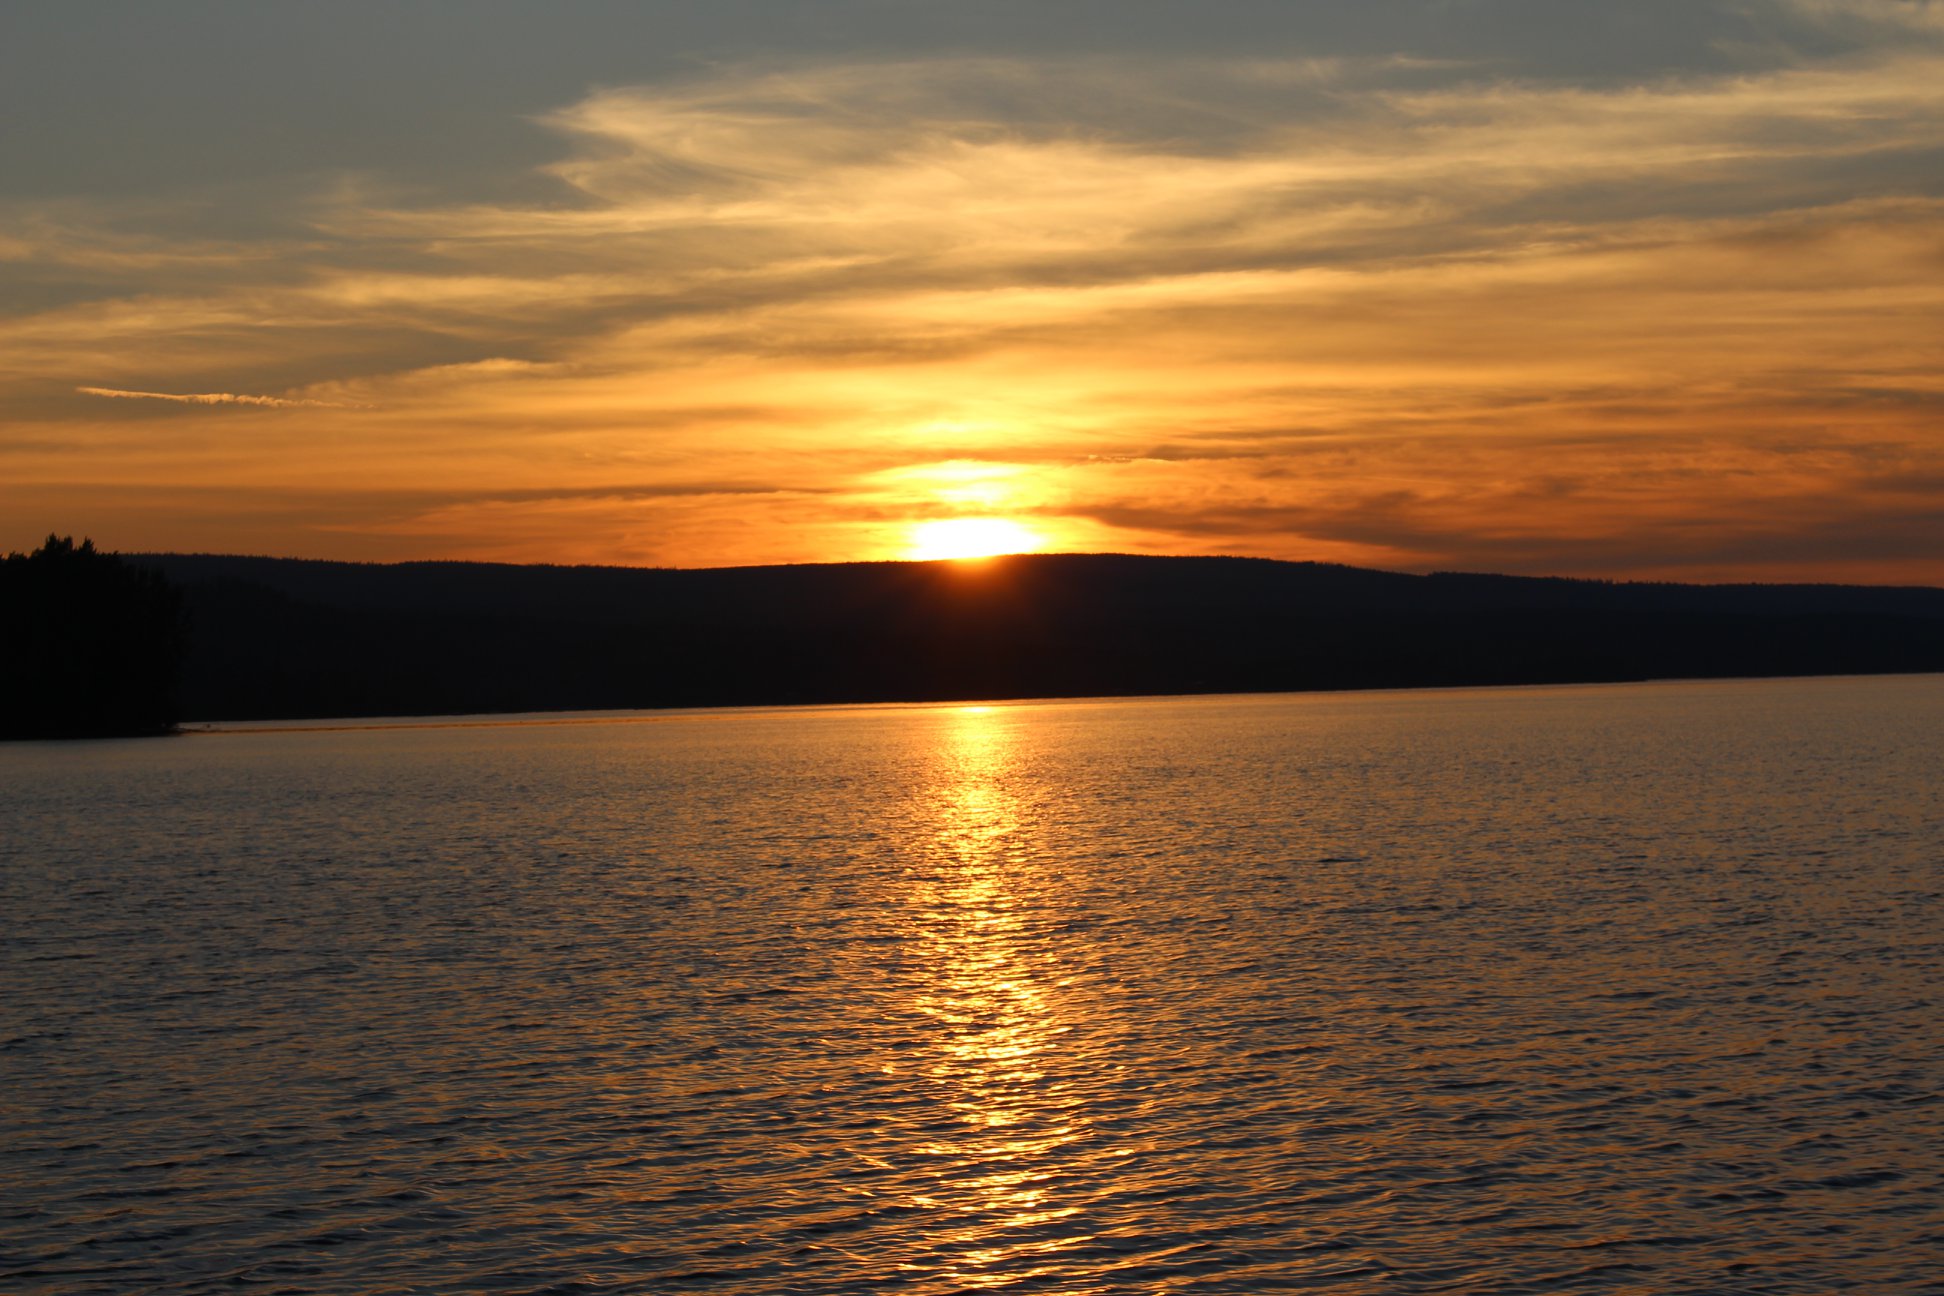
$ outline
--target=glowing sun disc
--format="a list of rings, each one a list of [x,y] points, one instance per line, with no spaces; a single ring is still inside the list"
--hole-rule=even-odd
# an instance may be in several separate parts
[[[908,557],[920,561],[981,558],[1036,550],[1041,543],[1038,535],[1019,523],[996,518],[951,518],[918,523],[912,529]]]

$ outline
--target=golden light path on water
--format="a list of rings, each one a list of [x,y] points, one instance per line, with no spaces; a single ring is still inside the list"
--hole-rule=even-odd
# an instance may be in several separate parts
[[[24,1206],[0,1217],[0,1290],[28,1296],[227,1291],[250,1284],[344,1296],[411,1290],[842,1296],[865,1291],[1256,1296],[1268,1291],[1799,1296],[1933,1293],[1944,1041],[1936,1006],[1944,687],[1935,678],[696,713],[665,721],[238,732],[217,740],[0,749],[0,910],[11,922],[0,978],[0,1165]]]
[[[914,889],[907,933],[935,978],[935,989],[919,994],[918,1007],[936,1026],[924,1066],[959,1118],[958,1136],[922,1149],[941,1164],[978,1167],[950,1188],[954,1202],[919,1199],[926,1206],[950,1205],[992,1222],[964,1240],[973,1245],[945,1276],[973,1288],[1030,1280],[1036,1271],[1021,1264],[1024,1252],[1055,1252],[1070,1239],[1063,1236],[1020,1238],[1079,1211],[1059,1202],[1048,1186],[1056,1158],[1084,1120],[1081,1101],[1045,1072],[1046,1057],[1073,1028],[1060,1015],[1059,984],[1049,981],[1027,940],[1017,888],[1026,874],[1043,866],[1018,846],[1023,814],[1007,777],[1015,756],[1013,731],[992,707],[972,706],[951,711],[936,750],[934,797],[936,870]]]

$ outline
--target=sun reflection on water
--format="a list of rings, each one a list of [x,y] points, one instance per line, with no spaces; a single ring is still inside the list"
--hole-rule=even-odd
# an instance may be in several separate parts
[[[950,1277],[971,1288],[1016,1281],[1022,1268],[1074,1242],[1070,1230],[1048,1229],[1079,1210],[1061,1203],[1052,1189],[1063,1150],[1085,1132],[1080,1103],[1057,1072],[1062,1039],[1073,1027],[1062,1015],[1057,970],[1049,968],[1035,932],[1039,892],[1046,881],[1029,843],[1028,816],[1017,792],[1017,741],[1011,717],[1002,709],[968,706],[943,713],[932,784],[934,827],[929,858],[911,897],[909,938],[928,977],[914,1005],[930,1023],[922,1065],[931,1090],[954,1117],[922,1152],[939,1167],[935,1198],[924,1203],[948,1211],[954,1222],[940,1249],[954,1267]]]
[[[1930,1148],[1944,1145],[1935,1003],[1944,685],[1915,677],[1498,693],[824,710],[637,725],[259,735],[190,750],[108,752],[115,796],[77,793],[76,765],[21,751],[0,791],[39,866],[0,872],[18,947],[0,1140],[31,1173],[0,1254],[43,1257],[77,1295],[181,1288],[189,1277],[247,1273],[316,1290],[477,1290],[481,1277],[660,1292],[1155,1293],[1634,1290],[1933,1291],[1938,1213]]]

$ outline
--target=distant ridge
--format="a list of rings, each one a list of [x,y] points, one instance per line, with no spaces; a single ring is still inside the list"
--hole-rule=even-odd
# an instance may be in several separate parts
[[[1392,687],[1944,670],[1944,590],[1921,587],[1635,583],[1451,573],[1424,576],[1262,559],[1033,554],[971,563],[855,563],[692,570],[435,562],[372,564],[236,556],[126,555],[184,589],[190,630],[182,690],[183,715],[191,720]]]

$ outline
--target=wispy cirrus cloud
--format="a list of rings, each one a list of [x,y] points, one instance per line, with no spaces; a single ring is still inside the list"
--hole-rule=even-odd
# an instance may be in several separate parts
[[[340,409],[353,407],[345,403],[310,399],[220,392],[198,393],[174,393],[120,389],[90,386],[78,386],[74,390],[81,394],[119,400],[148,400],[205,406],[233,405],[267,408],[321,408]]]

